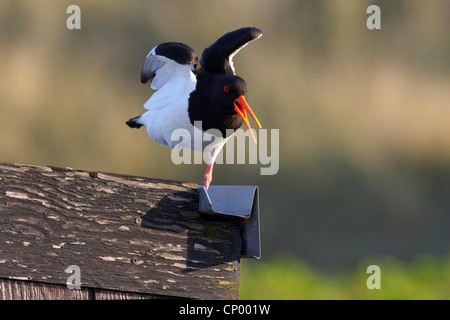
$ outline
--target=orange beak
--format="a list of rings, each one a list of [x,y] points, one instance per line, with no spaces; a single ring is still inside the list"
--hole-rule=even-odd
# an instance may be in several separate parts
[[[256,139],[254,136],[250,126],[246,111],[250,114],[257,124],[258,124],[259,128],[261,128],[260,122],[259,121],[255,115],[246,101],[244,96],[242,95],[234,101],[235,110],[242,119],[250,132],[255,144],[257,143]]]

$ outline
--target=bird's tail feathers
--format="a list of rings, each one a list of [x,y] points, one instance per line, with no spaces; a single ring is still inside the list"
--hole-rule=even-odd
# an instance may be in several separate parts
[[[139,120],[141,117],[142,116],[138,116],[136,117],[129,119],[131,120],[126,121],[126,124],[131,128],[138,128],[142,127],[143,124],[140,123]]]

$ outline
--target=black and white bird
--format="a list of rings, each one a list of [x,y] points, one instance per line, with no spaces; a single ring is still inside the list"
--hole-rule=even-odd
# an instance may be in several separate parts
[[[230,136],[229,132],[238,129],[244,122],[256,143],[247,115],[247,111],[260,127],[262,126],[246,101],[247,85],[244,79],[236,75],[232,59],[237,52],[251,41],[259,38],[263,34],[260,29],[253,27],[245,27],[225,34],[204,50],[199,60],[194,50],[185,44],[177,42],[169,42],[160,44],[153,48],[147,56],[142,68],[141,79],[142,84],[151,81],[151,88],[157,90],[144,105],[147,112],[126,122],[129,127],[134,128],[146,126],[148,134],[154,141],[171,148],[185,148],[208,153],[207,167],[204,178],[204,186],[207,190],[212,178],[213,164],[220,151]],[[172,133],[179,128],[189,130],[191,141],[172,141]],[[202,143],[194,142],[194,137],[202,137]],[[210,129],[215,129],[216,134],[210,134]]]

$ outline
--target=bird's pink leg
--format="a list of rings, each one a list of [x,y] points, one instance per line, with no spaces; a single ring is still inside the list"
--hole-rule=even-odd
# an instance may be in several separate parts
[[[212,180],[212,176],[213,166],[214,163],[212,163],[208,165],[205,173],[204,180],[205,189],[208,190],[208,188]]]

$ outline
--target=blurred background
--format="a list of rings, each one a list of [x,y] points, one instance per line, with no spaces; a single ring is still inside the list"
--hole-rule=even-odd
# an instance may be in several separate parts
[[[265,35],[239,52],[234,59],[237,74],[247,80],[249,102],[265,129],[280,129],[280,170],[275,176],[260,176],[260,165],[215,165],[213,185],[258,185],[260,189],[262,260],[243,262],[241,276],[241,297],[245,299],[371,298],[450,298],[450,2],[446,0],[422,1],[381,0],[261,1],[252,0],[204,1],[106,1],[0,0],[0,161],[111,172],[202,183],[205,165],[173,165],[170,159],[170,150],[151,141],[144,130],[132,130],[125,125],[125,121],[144,112],[143,105],[152,93],[149,86],[140,84],[140,71],[146,55],[157,44],[168,41],[186,42],[199,54],[222,34],[244,26],[258,26]],[[372,264],[380,265],[382,290],[368,290],[366,268]],[[373,3],[381,8],[381,30],[368,30],[366,8]],[[68,30],[66,9],[73,3],[81,8],[81,30]]]

